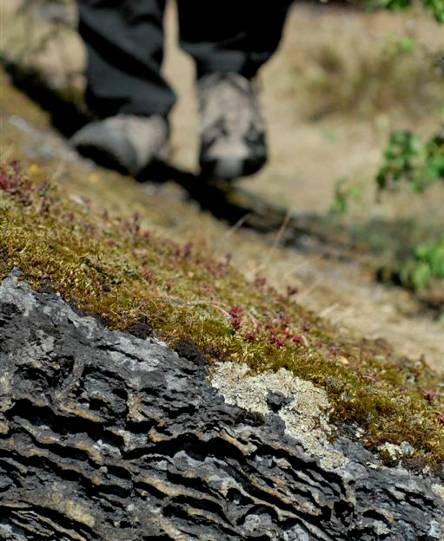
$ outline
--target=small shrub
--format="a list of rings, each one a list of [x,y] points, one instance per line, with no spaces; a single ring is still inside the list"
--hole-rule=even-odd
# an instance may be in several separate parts
[[[371,7],[387,9],[392,10],[403,10],[408,8],[412,6],[413,2],[412,0],[371,0],[370,5]],[[429,10],[438,23],[444,23],[444,0],[423,0],[423,4],[426,9]]]
[[[391,135],[384,153],[384,162],[376,176],[379,193],[390,189],[395,190],[403,183],[407,183],[414,193],[422,193],[431,185],[444,180],[444,132],[438,133],[423,144],[418,136],[408,131],[399,131]],[[412,255],[407,260],[398,264],[400,281],[404,285],[419,291],[428,287],[433,279],[444,279],[444,236],[437,240],[426,243],[422,243],[412,250]]]
[[[405,284],[418,290],[426,288],[433,279],[444,279],[444,237],[433,243],[422,244],[417,247],[413,258],[403,265],[400,273],[401,281]]]
[[[437,181],[444,181],[444,133],[438,133],[425,143],[421,142],[418,136],[408,131],[399,131],[391,134],[390,138],[384,153],[384,163],[377,173],[376,180],[380,192],[395,187],[405,180],[415,192],[422,192]]]
[[[358,201],[362,198],[363,192],[361,187],[356,185],[352,185],[348,183],[346,178],[341,178],[336,183],[333,203],[330,209],[330,213],[334,215],[341,216],[345,215],[349,210],[351,203]]]

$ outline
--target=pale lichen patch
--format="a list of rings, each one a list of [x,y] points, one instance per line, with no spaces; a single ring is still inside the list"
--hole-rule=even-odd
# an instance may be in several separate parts
[[[307,453],[319,458],[323,467],[333,469],[343,466],[346,460],[343,454],[333,448],[327,439],[331,432],[331,426],[329,422],[329,412],[331,408],[326,392],[309,382],[295,376],[289,371],[283,368],[275,372],[253,373],[246,364],[225,363],[215,363],[211,371],[211,384],[219,390],[228,404],[233,404],[248,411],[265,415],[272,413],[268,402],[271,392],[284,398],[282,405],[275,413],[284,421],[287,433],[299,441]]]
[[[0,297],[7,303],[13,303],[24,313],[24,317],[28,317],[31,312],[35,306],[35,301],[31,296],[27,296],[24,298],[19,294],[19,290],[15,290],[9,287],[11,283],[16,285],[18,282],[18,275],[17,271],[13,271],[8,278],[5,279],[0,285]]]
[[[414,447],[404,440],[400,445],[397,445],[387,442],[381,445],[377,448],[381,455],[385,455],[393,462],[397,462],[402,458],[408,456],[412,456],[415,452]]]
[[[444,485],[442,484],[433,484],[432,487],[433,492],[438,496],[444,501]]]

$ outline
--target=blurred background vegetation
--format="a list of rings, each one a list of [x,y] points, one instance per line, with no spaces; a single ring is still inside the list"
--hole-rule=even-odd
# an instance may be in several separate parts
[[[263,75],[263,99],[270,123],[272,159],[270,166],[252,182],[242,181],[247,189],[270,201],[290,207],[290,211],[311,213],[346,228],[351,239],[378,257],[378,278],[430,295],[435,303],[444,302],[444,211],[444,144],[442,127],[444,120],[444,47],[443,38],[444,0],[372,0],[368,2],[296,2],[287,25],[286,36],[280,53],[265,69]],[[9,0],[2,7],[3,30],[0,54],[4,63],[12,62],[23,67],[30,66],[42,73],[50,86],[60,89],[68,99],[79,100],[84,87],[84,50],[75,32],[76,12],[73,0]],[[197,131],[190,111],[195,111],[190,62],[174,49],[174,31],[168,41],[166,72],[183,97],[173,116],[175,132],[173,161],[186,168],[195,168],[196,141],[183,135]],[[174,30],[174,15],[170,15],[170,25]]]

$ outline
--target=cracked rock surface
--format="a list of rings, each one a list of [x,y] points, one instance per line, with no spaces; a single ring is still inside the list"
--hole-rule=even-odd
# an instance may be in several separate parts
[[[335,443],[335,451],[345,456],[339,467],[327,468],[290,433],[276,411],[285,400],[271,389],[268,414],[252,413],[228,401],[209,382],[206,364],[191,347],[180,348],[178,353],[152,338],[143,340],[127,333],[110,331],[93,318],[78,314],[55,293],[37,293],[13,274],[0,284],[0,538],[9,541],[42,540],[52,541],[91,540],[118,541],[155,540],[339,540],[438,540],[443,538],[443,501],[432,487],[436,480],[420,478],[403,470],[383,467],[360,445],[344,439]]]

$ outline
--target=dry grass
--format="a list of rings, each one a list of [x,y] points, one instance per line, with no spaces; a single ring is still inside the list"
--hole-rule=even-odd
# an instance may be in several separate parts
[[[305,31],[299,31],[297,18],[302,19],[303,15],[295,15],[292,31],[288,38],[284,51],[290,77],[294,77],[294,101],[299,104],[299,111],[309,119],[317,119],[332,113],[357,117],[369,117],[386,113],[418,117],[428,114],[437,114],[443,106],[444,79],[441,70],[434,65],[442,44],[439,37],[442,29],[421,12],[413,12],[403,16],[385,13],[368,15],[343,11],[342,16],[335,10],[322,14],[314,12],[312,18],[305,13]],[[299,26],[304,29],[301,19]],[[302,77],[302,84],[297,83]]]

